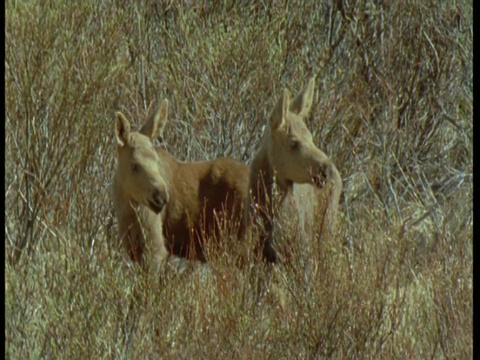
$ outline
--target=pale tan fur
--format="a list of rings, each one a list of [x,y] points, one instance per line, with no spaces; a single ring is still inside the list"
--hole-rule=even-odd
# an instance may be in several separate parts
[[[222,242],[219,223],[228,222],[235,231],[237,236],[242,236],[243,226],[243,206],[246,200],[248,188],[249,169],[246,165],[225,157],[218,158],[214,160],[188,163],[178,161],[166,151],[160,148],[156,148],[160,172],[167,185],[169,196],[169,200],[165,208],[165,215],[163,221],[165,244],[170,253],[178,256],[205,261],[204,244],[212,235]],[[140,132],[156,137],[160,135],[167,121],[168,100],[164,100],[161,104],[158,111],[149,119]]]
[[[339,199],[342,187],[341,177],[336,168],[330,160],[313,142],[312,135],[304,123],[304,119],[310,111],[313,102],[314,86],[313,77],[304,89],[292,100],[290,92],[286,89],[268,119],[268,125],[259,149],[252,162],[249,183],[250,195],[247,202],[246,210],[249,214],[248,221],[255,220],[261,229],[260,242],[264,258],[268,261],[274,262],[278,259],[272,247],[272,238],[275,214],[276,209],[280,208],[288,198],[290,202],[297,202],[296,206],[300,212],[300,216],[307,219],[314,229],[323,233],[333,233],[336,220]],[[298,188],[294,197],[294,183],[309,185]],[[324,213],[322,220],[317,218],[319,213]],[[308,202],[301,202],[306,199],[308,194]],[[280,196],[275,196],[275,191]]]
[[[153,134],[146,135],[131,131],[129,122],[122,113],[117,113],[115,132],[118,152],[116,169],[112,185],[112,194],[115,213],[118,219],[119,231],[119,236],[130,258],[134,261],[145,264],[145,249],[147,240],[151,242],[150,246],[154,255],[153,265],[158,267],[165,261],[168,255],[164,243],[162,232],[162,216],[161,212],[168,200],[167,186],[160,172],[158,155],[154,149],[152,141]]]

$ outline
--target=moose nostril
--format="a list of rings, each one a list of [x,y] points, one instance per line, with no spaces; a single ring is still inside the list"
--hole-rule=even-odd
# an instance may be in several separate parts
[[[321,174],[321,176],[325,179],[326,179],[328,175],[327,176],[328,172],[328,165],[321,165],[319,169],[319,174]]]
[[[162,196],[159,191],[156,191],[153,195],[153,199],[156,205],[157,204],[159,206],[163,206],[165,202],[164,198]]]

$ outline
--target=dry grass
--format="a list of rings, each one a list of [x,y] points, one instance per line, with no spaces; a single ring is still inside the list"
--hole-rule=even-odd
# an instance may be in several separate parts
[[[468,1],[350,2],[245,2],[171,1],[149,2],[105,1],[62,2],[6,1],[5,52],[6,135],[5,192],[5,313],[6,358],[210,358],[257,359],[369,358],[472,359],[472,248],[473,230],[472,183],[473,36],[472,5]],[[285,232],[278,243],[293,255],[292,261],[268,271],[257,261],[239,272],[228,245],[214,252],[210,266],[172,261],[171,268],[160,280],[150,278],[128,263],[117,243],[109,190],[114,163],[114,112],[120,110],[140,124],[160,99],[167,98],[171,105],[164,140],[169,151],[181,160],[197,160],[226,155],[248,163],[255,152],[265,119],[285,86],[296,92],[312,74],[316,76],[317,87],[310,125],[317,144],[333,159],[342,174],[345,186],[337,237],[312,245],[308,257],[294,232]]]

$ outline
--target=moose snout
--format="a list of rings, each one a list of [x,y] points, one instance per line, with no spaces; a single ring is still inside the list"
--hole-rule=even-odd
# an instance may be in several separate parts
[[[328,173],[329,165],[328,163],[322,163],[317,166],[312,173],[312,182],[319,188],[323,188],[328,177]]]
[[[168,200],[168,195],[157,190],[155,190],[150,201],[149,200],[149,204],[152,210],[157,213],[157,214],[161,212]]]

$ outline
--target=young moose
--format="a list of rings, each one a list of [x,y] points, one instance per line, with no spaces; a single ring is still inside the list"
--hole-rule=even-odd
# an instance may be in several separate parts
[[[228,223],[231,228],[237,231],[237,236],[241,236],[243,229],[243,206],[247,196],[248,186],[249,168],[245,165],[225,157],[218,158],[214,160],[189,163],[179,162],[166,151],[160,148],[154,148],[154,156],[148,154],[154,162],[168,190],[168,201],[163,212],[163,231],[164,247],[172,254],[183,257],[205,261],[203,247],[208,238],[213,235],[219,237],[222,225]],[[168,101],[164,100],[157,111],[147,122],[139,132],[146,138],[154,139],[161,134],[167,121]],[[164,252],[163,248],[156,245],[157,258],[163,256]],[[160,226],[160,220],[156,220],[156,226]],[[126,224],[121,224],[120,228],[125,228]]]
[[[309,206],[308,215],[318,214],[319,207],[324,206],[324,219],[313,218],[313,222],[322,220],[322,227],[331,227],[335,226],[336,213],[342,186],[341,178],[333,163],[313,142],[312,135],[305,125],[304,120],[311,108],[313,100],[314,84],[313,77],[304,89],[292,100],[290,92],[286,89],[270,115],[267,129],[259,149],[252,162],[249,183],[250,196],[245,210],[251,216],[246,216],[247,221],[254,219],[258,222],[261,228],[260,242],[264,258],[270,262],[277,262],[277,256],[272,246],[272,240],[275,212],[279,205],[285,202],[288,196],[291,201],[295,198],[299,199],[308,193],[310,203],[298,204],[300,208],[304,206]],[[293,198],[294,184],[310,184],[309,188],[299,186]],[[279,191],[279,202],[275,202],[274,187]],[[315,197],[317,204],[311,205],[311,196]]]
[[[155,254],[154,265],[160,265],[168,254],[164,245],[162,230],[162,218],[160,214],[168,200],[167,184],[160,173],[159,158],[153,146],[152,141],[154,134],[150,133],[146,135],[131,131],[129,122],[122,113],[117,113],[115,132],[118,152],[116,171],[112,183],[112,191],[114,207],[119,225],[119,235],[130,258],[134,261],[144,263],[145,237],[151,241],[153,253]]]

